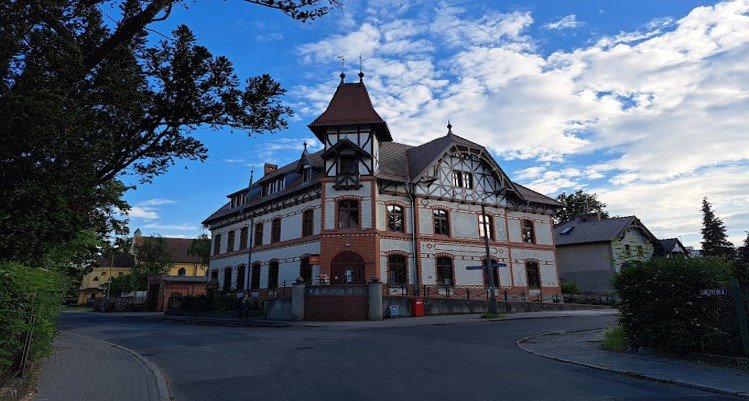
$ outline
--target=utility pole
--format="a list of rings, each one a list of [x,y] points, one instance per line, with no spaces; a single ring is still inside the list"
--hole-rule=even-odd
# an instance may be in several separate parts
[[[494,270],[492,266],[489,245],[489,240],[491,225],[488,224],[484,202],[481,202],[481,209],[482,214],[481,218],[481,222],[484,228],[485,259],[488,280],[489,282],[489,289],[490,297],[488,310],[490,314],[496,314],[498,310],[497,302],[495,297],[494,276]]]

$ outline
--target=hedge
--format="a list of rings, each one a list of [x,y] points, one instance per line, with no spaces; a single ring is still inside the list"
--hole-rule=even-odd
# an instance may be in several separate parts
[[[63,296],[64,287],[58,275],[46,270],[29,268],[15,263],[3,262],[0,265],[0,322],[0,383],[12,376],[19,370],[25,337],[30,330],[33,334],[27,362],[31,362],[50,354],[54,337],[54,328]]]
[[[677,353],[700,352],[735,354],[740,351],[740,341],[735,311],[731,297],[711,298],[699,296],[699,289],[726,288],[732,271],[730,263],[720,258],[654,258],[646,262],[633,262],[614,276],[612,283],[619,296],[620,324],[633,346],[646,346]]]

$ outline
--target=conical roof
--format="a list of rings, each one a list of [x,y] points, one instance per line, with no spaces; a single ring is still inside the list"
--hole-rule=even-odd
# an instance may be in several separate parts
[[[373,106],[367,90],[362,81],[355,83],[343,83],[338,86],[326,110],[308,126],[319,139],[323,142],[326,131],[326,127],[335,126],[346,125],[369,124],[374,126],[378,140],[383,141],[392,141],[392,138],[385,122],[376,111]]]

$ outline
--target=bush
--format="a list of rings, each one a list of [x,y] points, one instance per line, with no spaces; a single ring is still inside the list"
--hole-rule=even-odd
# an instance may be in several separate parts
[[[196,296],[186,296],[181,298],[180,310],[191,311],[237,311],[239,308],[240,299],[237,298],[236,293],[229,293],[225,294],[217,293],[216,294]]]
[[[0,322],[0,383],[21,368],[19,364],[26,334],[31,331],[33,333],[27,361],[32,362],[50,353],[52,348],[55,320],[58,315],[65,288],[60,277],[56,274],[46,270],[28,268],[19,264],[3,262],[0,266]]]
[[[720,258],[654,258],[646,262],[634,262],[613,277],[612,284],[619,296],[620,324],[630,341],[636,346],[647,346],[678,353],[697,351],[716,353],[736,353],[740,346],[740,341],[732,332],[737,329],[734,312],[729,298],[703,298],[698,295],[699,289],[727,287],[732,265]]]
[[[564,280],[561,283],[561,290],[563,294],[567,294],[576,295],[580,294],[581,290],[579,286],[576,282],[572,281]]]
[[[610,351],[623,352],[627,351],[629,348],[629,342],[627,338],[626,334],[623,328],[619,326],[614,326],[606,329],[604,333],[604,337],[602,343],[603,348]]]

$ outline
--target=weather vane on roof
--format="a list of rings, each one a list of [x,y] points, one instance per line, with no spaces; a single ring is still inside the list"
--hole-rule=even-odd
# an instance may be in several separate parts
[[[360,81],[358,82],[363,83],[363,77],[364,75],[362,65],[362,57],[360,53],[359,58],[359,72],[358,74]]]

